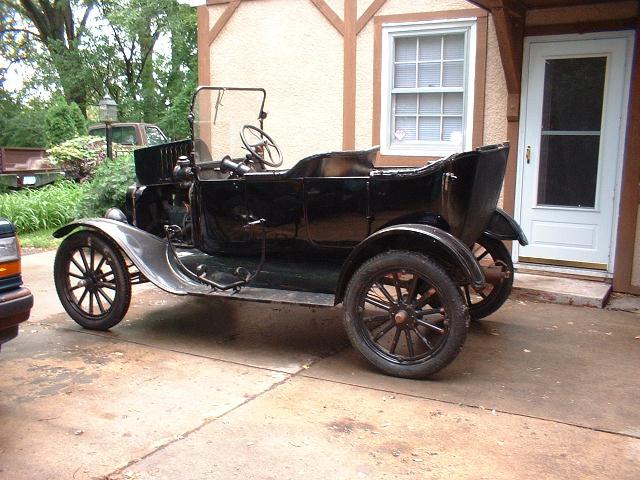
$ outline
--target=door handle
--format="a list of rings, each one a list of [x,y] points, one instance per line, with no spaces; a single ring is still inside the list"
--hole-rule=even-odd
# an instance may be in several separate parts
[[[526,148],[525,155],[526,163],[529,164],[531,159],[531,146],[527,146]]]

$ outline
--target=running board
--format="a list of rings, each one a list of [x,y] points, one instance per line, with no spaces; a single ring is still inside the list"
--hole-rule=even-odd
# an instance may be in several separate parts
[[[207,293],[206,297],[217,297],[230,299],[263,303],[270,303],[291,304],[312,307],[327,308],[334,307],[334,295],[332,294],[273,289],[249,287],[243,287],[240,292],[234,293],[231,291],[214,291]]]

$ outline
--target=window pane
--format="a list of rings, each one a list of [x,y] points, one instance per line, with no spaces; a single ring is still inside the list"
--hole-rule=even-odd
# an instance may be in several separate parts
[[[156,127],[145,126],[145,130],[147,137],[147,144],[150,146],[161,144],[166,142],[166,139],[162,132]]]
[[[416,61],[416,55],[417,41],[416,37],[401,37],[395,39],[395,62]]]
[[[440,141],[440,117],[421,117],[419,120],[419,140],[430,141]]]
[[[445,35],[444,37],[443,58],[446,60],[460,60],[464,59],[464,37],[463,33],[458,35]]]
[[[540,159],[538,185],[538,205],[552,205],[576,207],[594,207],[597,181],[600,139],[600,135],[543,135],[540,147]]]
[[[105,127],[100,127],[102,128],[98,128],[89,130],[89,135],[92,136],[100,137],[104,138],[106,135],[106,131]]]
[[[438,35],[439,36],[425,36],[419,38],[419,60],[423,61],[432,60],[441,60],[441,45],[442,37]]]
[[[416,64],[395,64],[394,81],[394,87],[399,88],[412,88],[416,87]]]
[[[444,93],[444,115],[463,115],[463,93]]]
[[[395,94],[395,115],[415,115],[417,110],[417,94]]]
[[[419,103],[419,115],[441,115],[441,103],[442,93],[426,93],[424,94],[420,94]]]
[[[416,141],[416,117],[395,117],[395,129],[392,140],[395,142],[410,141]]]
[[[596,57],[594,58],[575,58],[547,60],[545,71],[542,130],[568,131],[600,131],[607,57]]]
[[[121,127],[112,127],[113,142],[124,145],[136,145],[136,134],[134,126],[123,126]]]
[[[453,133],[456,132],[462,136],[462,117],[443,117],[443,141],[450,141]]]
[[[464,82],[464,62],[448,62],[443,64],[444,71],[443,74],[443,86],[448,87],[462,87]]]
[[[419,64],[419,74],[418,87],[440,87],[440,73],[441,63],[425,63],[423,64]]]

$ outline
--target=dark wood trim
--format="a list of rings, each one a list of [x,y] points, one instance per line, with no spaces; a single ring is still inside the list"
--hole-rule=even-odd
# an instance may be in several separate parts
[[[478,147],[484,144],[484,123],[485,107],[486,85],[487,52],[488,48],[488,18],[484,16],[477,18],[476,35],[476,41],[477,45],[476,52],[474,95],[473,127],[472,140],[472,147]]]
[[[351,150],[355,149],[355,127],[356,105],[356,73],[357,33],[356,29],[357,17],[357,2],[354,0],[344,0],[344,43],[343,66],[343,144],[342,146],[344,150]]]
[[[640,286],[632,286],[633,261],[635,251],[637,214],[640,201],[639,181],[640,177],[640,39],[640,25],[636,24],[636,31],[631,80],[627,126],[621,189],[620,196],[620,208],[618,222],[616,253],[614,263],[614,269],[613,290],[618,291],[640,294]]]
[[[538,36],[564,34],[580,34],[604,31],[631,30],[635,28],[636,18],[629,18],[623,19],[595,21],[584,23],[553,24],[539,25],[526,25],[524,31],[524,36]]]
[[[476,57],[474,95],[473,127],[472,146],[477,147],[483,145],[484,127],[484,116],[486,77],[488,27],[487,12],[479,8],[455,10],[376,16],[374,21],[373,95],[372,130],[372,143],[376,145],[380,144],[381,100],[381,81],[382,67],[381,63],[382,39],[382,27],[384,23],[412,22],[438,20],[452,20],[458,18],[477,17]],[[412,162],[425,161],[436,157],[420,157],[385,155],[379,155],[380,165],[405,165],[418,164]]]
[[[360,17],[357,22],[356,31],[358,35],[371,19],[386,2],[388,0],[374,0]]]
[[[229,3],[227,7],[219,18],[209,32],[208,37],[208,44],[211,45],[223,29],[234,13],[242,1],[243,0],[234,0]]]
[[[330,6],[326,2],[325,0],[310,0],[323,15],[334,27],[341,35],[345,36],[345,24]]]
[[[491,9],[499,46],[500,54],[507,86],[508,93],[519,93],[521,86],[521,77],[523,53],[524,33],[524,23],[525,21],[524,12],[513,10],[513,2],[499,1],[500,6]]]
[[[201,85],[206,85],[210,83],[210,45],[208,41],[209,23],[209,13],[207,5],[197,6],[197,39],[198,61],[198,83]]]

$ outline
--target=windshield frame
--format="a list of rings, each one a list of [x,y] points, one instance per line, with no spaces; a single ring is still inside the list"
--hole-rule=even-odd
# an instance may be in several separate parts
[[[203,85],[197,87],[192,96],[188,117],[189,125],[190,123],[191,137],[192,141],[195,141],[194,126],[195,115],[194,110],[195,103],[198,93],[204,90],[217,91],[247,91],[262,92],[262,99],[258,115],[258,119],[260,124],[260,129],[264,129],[263,123],[267,116],[267,112],[264,111],[264,109],[266,98],[266,91],[264,88],[256,87],[231,87],[221,86]]]

